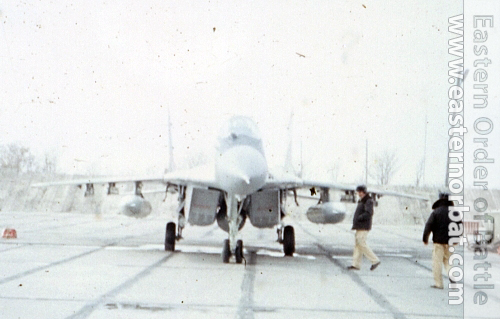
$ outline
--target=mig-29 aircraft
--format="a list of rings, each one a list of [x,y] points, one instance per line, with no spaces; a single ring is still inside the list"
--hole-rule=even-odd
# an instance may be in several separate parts
[[[227,264],[233,255],[237,264],[243,261],[243,241],[238,239],[238,234],[248,218],[253,226],[259,228],[277,228],[278,240],[283,246],[285,256],[293,256],[295,249],[295,235],[293,226],[283,224],[282,219],[286,213],[284,209],[284,201],[289,194],[293,194],[297,203],[297,189],[304,188],[310,189],[313,195],[318,188],[320,198],[317,204],[308,208],[306,215],[312,223],[333,224],[343,221],[346,213],[346,206],[341,202],[331,202],[329,198],[329,189],[345,191],[344,200],[355,202],[355,185],[346,185],[328,182],[305,180],[286,170],[271,171],[268,167],[263,147],[263,142],[256,123],[248,117],[234,116],[223,126],[217,139],[215,165],[207,165],[187,170],[172,171],[157,177],[118,178],[108,177],[33,184],[33,188],[60,185],[86,185],[85,197],[94,194],[94,184],[108,184],[108,194],[118,194],[116,183],[135,182],[135,196],[122,207],[122,212],[128,216],[143,217],[149,214],[152,209],[151,204],[143,198],[142,185],[147,182],[160,182],[166,184],[166,192],[178,192],[177,224],[171,221],[166,224],[165,251],[174,251],[176,240],[180,239],[187,220],[191,225],[200,226],[212,225],[216,220],[219,227],[228,233],[228,239],[224,240],[222,252],[222,261]],[[428,200],[424,197],[388,191],[379,191],[368,188],[369,193],[375,201],[383,195],[401,196],[421,200]],[[172,164],[172,147],[170,142],[170,160]]]

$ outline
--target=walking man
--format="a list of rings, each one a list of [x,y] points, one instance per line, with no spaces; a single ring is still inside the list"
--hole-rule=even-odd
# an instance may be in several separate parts
[[[423,234],[423,243],[427,246],[430,233],[432,232],[433,249],[432,262],[433,275],[435,284],[431,288],[443,289],[442,268],[444,264],[447,275],[451,266],[447,263],[451,255],[448,244],[449,240],[448,227],[451,222],[449,215],[449,207],[454,206],[453,202],[448,200],[448,194],[441,193],[438,200],[432,206],[433,211],[429,217],[428,222],[427,220]]]
[[[366,243],[366,239],[369,231],[371,230],[373,213],[373,206],[374,206],[372,198],[367,193],[366,186],[361,185],[356,188],[359,198],[358,204],[353,219],[353,224],[352,229],[356,230],[355,239],[355,245],[353,253],[353,258],[352,265],[347,268],[350,270],[360,270],[363,254],[372,264],[370,270],[375,270],[381,262],[378,258]]]

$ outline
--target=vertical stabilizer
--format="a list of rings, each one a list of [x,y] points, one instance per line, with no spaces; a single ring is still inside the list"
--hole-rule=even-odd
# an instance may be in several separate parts
[[[172,126],[170,114],[170,110],[168,110],[168,129],[169,155],[169,162],[168,171],[171,172],[175,170],[175,166],[173,154],[172,132],[171,126],[172,128]]]
[[[297,175],[294,168],[292,161],[292,154],[293,134],[293,119],[294,113],[292,109],[290,116],[288,127],[288,145],[285,159],[284,168],[287,173],[290,173],[294,175]]]

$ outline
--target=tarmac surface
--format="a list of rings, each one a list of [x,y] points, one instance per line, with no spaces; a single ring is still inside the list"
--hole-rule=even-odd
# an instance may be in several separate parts
[[[245,248],[245,264],[223,264],[221,258],[222,243],[227,235],[215,225],[204,227],[185,227],[182,240],[177,243],[175,252],[165,252],[163,248],[165,217],[158,215],[139,220],[113,214],[95,215],[75,213],[26,213],[0,212],[0,228],[11,227],[17,230],[18,239],[0,239],[0,318],[298,318],[412,318],[498,318],[500,306],[500,255],[491,251],[486,259],[490,263],[488,283],[494,285],[494,289],[483,290],[489,298],[484,306],[473,305],[473,297],[479,290],[473,287],[473,283],[485,283],[473,276],[485,272],[474,268],[473,252],[465,249],[465,305],[448,305],[448,277],[444,278],[445,290],[433,289],[431,266],[432,243],[425,247],[421,242],[422,226],[389,226],[375,225],[368,237],[368,243],[383,262],[374,272],[369,270],[369,263],[365,258],[361,271],[348,271],[355,237],[348,223],[333,225],[316,225],[303,219],[287,221],[295,227],[296,253],[294,257],[284,257],[274,229],[256,229],[248,221],[241,233]]]

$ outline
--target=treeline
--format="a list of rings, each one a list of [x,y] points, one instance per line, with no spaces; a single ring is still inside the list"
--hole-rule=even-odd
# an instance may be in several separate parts
[[[5,176],[17,176],[25,174],[39,173],[50,174],[55,174],[57,169],[57,158],[54,154],[46,153],[42,156],[35,156],[29,147],[22,146],[14,143],[4,145],[0,145],[0,175]]]

